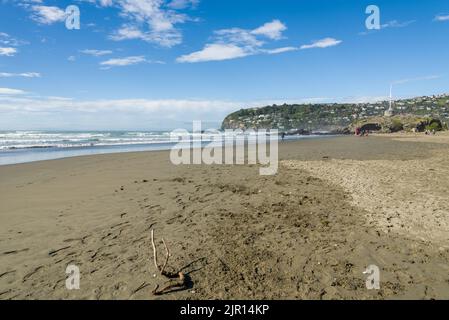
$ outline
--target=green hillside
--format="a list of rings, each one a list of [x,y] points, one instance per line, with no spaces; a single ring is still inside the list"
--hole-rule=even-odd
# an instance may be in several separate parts
[[[300,130],[315,131],[328,131],[341,130],[350,126],[353,123],[368,118],[383,116],[389,105],[388,101],[374,103],[342,104],[293,104],[275,105],[258,108],[242,109],[227,116],[222,123],[222,129],[278,129],[282,131]],[[449,122],[449,94],[444,95],[426,96],[410,99],[398,100],[394,102],[395,114],[406,114],[424,117],[440,119],[444,123]]]

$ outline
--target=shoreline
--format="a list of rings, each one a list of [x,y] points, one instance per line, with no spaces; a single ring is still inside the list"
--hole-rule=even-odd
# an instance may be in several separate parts
[[[177,143],[164,143],[153,144],[135,144],[107,146],[79,147],[55,148],[51,147],[39,148],[30,148],[6,150],[0,151],[0,167],[28,163],[35,163],[43,161],[59,160],[77,157],[93,156],[97,155],[114,154],[130,153],[153,152],[168,151]],[[435,136],[425,136],[424,133],[410,133],[406,132],[392,133],[371,133],[370,137],[377,137],[401,139],[406,139],[420,141],[432,143],[445,143],[446,141],[444,137],[449,136],[449,131],[438,132]],[[287,143],[304,140],[309,140],[348,137],[354,136],[351,134],[342,135],[324,134],[319,134],[315,135],[290,136],[284,141],[279,140],[279,144],[283,143]],[[18,154],[23,153],[29,160],[15,160],[19,162],[2,163],[2,157],[13,157],[15,152]],[[47,158],[32,160],[33,157],[32,152],[48,155]],[[68,154],[61,156],[50,156],[59,153],[63,153]],[[204,145],[211,142],[203,142]],[[443,140],[441,141],[442,136]]]
[[[449,149],[448,143],[420,143],[373,136],[365,138],[344,136],[330,139],[302,140],[278,144],[281,163],[277,176],[260,176],[256,165],[171,165],[167,151],[158,151],[95,155],[4,166],[0,166],[2,205],[0,217],[0,299],[321,299],[416,299],[449,298],[449,249],[439,243],[441,239],[423,231],[429,230],[441,235],[447,227],[441,200],[449,182],[448,164],[444,157]],[[167,267],[170,272],[181,269],[188,274],[192,283],[189,289],[157,296],[150,294],[155,285],[164,283],[153,266],[150,233],[153,228],[156,239],[165,238],[172,254]],[[365,288],[365,268],[372,263],[381,268],[381,289],[373,291]],[[81,274],[80,290],[65,289],[65,269],[70,263],[79,266]],[[398,217],[394,211],[399,203],[432,199],[419,209],[400,207]],[[423,194],[410,198],[406,195],[418,190]],[[420,179],[419,185],[409,182],[414,175]],[[381,207],[373,211],[369,199]]]
[[[0,167],[2,166],[37,162],[88,156],[111,154],[131,153],[142,152],[151,152],[168,151],[178,143],[164,143],[166,142],[158,144],[137,144],[109,146],[87,147],[47,148],[30,148],[6,150],[0,150]],[[307,135],[286,139],[283,143],[306,139],[320,139],[338,137],[337,135]],[[1,158],[14,157],[14,154],[19,154],[23,153],[27,160],[15,160],[20,162],[9,163],[3,162]],[[35,153],[34,158],[39,154],[46,156],[48,158],[31,160],[33,157],[33,152]],[[52,156],[58,153],[64,153],[67,155],[59,156]],[[204,141],[203,146],[211,141]]]

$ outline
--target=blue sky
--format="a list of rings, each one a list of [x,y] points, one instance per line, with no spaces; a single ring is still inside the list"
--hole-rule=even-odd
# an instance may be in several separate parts
[[[217,126],[226,114],[244,107],[262,106],[270,103],[368,101],[385,98],[392,82],[396,98],[449,92],[449,2],[437,0],[393,0],[385,1],[341,0],[225,0],[73,0],[69,1],[27,0],[20,1],[0,0],[0,130],[21,129],[126,129],[168,129],[188,126],[192,119],[202,120],[209,126]],[[365,11],[368,5],[376,5],[380,10],[380,30],[368,30],[364,24],[368,16]],[[80,10],[80,30],[66,29],[66,8],[75,4]]]

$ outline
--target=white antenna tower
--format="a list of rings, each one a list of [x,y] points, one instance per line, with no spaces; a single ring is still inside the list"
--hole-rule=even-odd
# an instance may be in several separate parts
[[[389,111],[392,111],[392,89],[393,85],[391,83],[390,85],[390,96],[389,107]]]
[[[393,88],[393,84],[390,84],[390,94],[389,105],[389,109],[385,112],[385,116],[392,116],[394,114],[393,105],[393,97],[392,92]]]

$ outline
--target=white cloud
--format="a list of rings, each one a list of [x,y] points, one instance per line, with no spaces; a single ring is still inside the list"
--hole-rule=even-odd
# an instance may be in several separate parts
[[[145,40],[145,35],[139,28],[132,26],[128,25],[124,25],[113,34],[109,37],[113,40],[119,41],[123,40],[132,39],[138,39]]]
[[[18,77],[31,78],[36,78],[41,77],[41,74],[39,73],[34,72],[16,73],[12,73],[0,72],[0,78]]]
[[[109,38],[116,41],[135,39],[157,44],[164,47],[171,47],[182,43],[182,32],[177,25],[194,20],[186,14],[179,11],[190,7],[192,8],[198,5],[199,0],[113,0],[76,0],[87,2],[95,5],[99,8],[113,7],[119,10],[119,16],[126,20],[119,29],[114,31]],[[32,12],[31,18],[41,24],[51,24],[62,21],[66,18],[66,14],[64,10],[56,6],[49,6],[43,5],[43,1],[26,0],[22,0],[19,5]]]
[[[17,47],[26,44],[26,42],[16,39],[4,32],[0,32],[0,56],[14,56],[18,51]]]
[[[233,59],[237,58],[244,57],[251,54],[251,53],[242,48],[237,46],[233,44],[207,44],[205,48],[199,51],[186,55],[177,58],[177,62],[183,63],[186,62],[191,63],[209,61],[217,61]]]
[[[81,53],[93,56],[98,57],[111,54],[114,52],[110,50],[102,50],[90,49],[80,50]]]
[[[265,43],[254,35],[250,33],[252,31],[239,28],[231,28],[229,29],[225,29],[214,31],[215,38],[215,42],[220,43],[231,43],[237,45],[248,47],[260,47]]]
[[[116,58],[107,60],[100,63],[100,65],[107,67],[107,68],[121,66],[126,66],[133,65],[145,62],[147,61],[144,56],[129,56],[131,57],[120,58]]]
[[[101,0],[99,1],[101,6],[107,7],[108,6],[112,6],[112,0]]]
[[[26,92],[22,90],[17,89],[5,88],[0,88],[0,95],[18,95],[25,94]]]
[[[215,100],[151,100],[143,99],[78,101],[74,100],[60,100],[49,98],[36,99],[36,98],[4,96],[0,96],[0,126],[5,129],[17,130],[21,128],[25,130],[33,129],[88,130],[145,130],[164,130],[178,128],[191,128],[193,120],[201,119],[204,125],[212,123],[214,127],[218,127],[225,116],[229,113],[238,109],[238,105],[234,102]]]
[[[203,100],[171,100],[173,99],[161,100],[133,99],[105,100],[81,101],[54,99],[45,99],[36,104],[34,110],[44,110],[64,108],[68,109],[91,112],[114,111],[154,112],[177,111],[193,111],[210,110],[210,108],[228,108],[232,105],[235,109],[235,103],[231,102]]]
[[[0,47],[0,56],[13,56],[17,53],[17,49],[12,47]]]
[[[382,30],[383,29],[388,28],[401,28],[406,27],[414,23],[416,21],[414,20],[407,21],[403,22],[400,22],[396,20],[391,20],[393,21],[390,21],[385,24],[381,25]]]
[[[287,28],[281,21],[277,20],[273,20],[272,22],[266,23],[258,28],[255,29],[251,31],[252,34],[257,35],[263,35],[271,39],[276,40],[281,39],[282,37],[282,32],[286,30]]]
[[[266,38],[270,40],[278,40],[282,38],[282,31],[286,30],[286,26],[278,20],[274,20],[252,30],[237,28],[222,29],[214,32],[214,42],[204,45],[203,49],[195,52],[178,57],[175,61],[182,63],[193,63],[211,61],[219,61],[245,57],[258,54],[276,54],[295,50],[297,48],[288,47],[273,49],[263,49]]]
[[[296,51],[300,49],[296,47],[282,47],[280,48],[265,50],[264,51],[268,54],[278,54],[287,52]]]
[[[3,32],[0,32],[0,44],[11,47],[16,47],[25,44],[25,42],[14,38],[8,34]]]
[[[384,29],[391,28],[403,28],[408,26],[416,22],[416,20],[412,20],[401,22],[397,20],[393,20],[381,25],[379,30],[374,29],[366,31],[360,32],[359,31],[359,35],[365,36]]]
[[[333,38],[326,38],[319,40],[315,41],[310,44],[306,45],[303,45],[299,48],[302,50],[306,49],[319,48],[325,48],[335,46],[341,43],[342,42],[341,40],[337,40]]]
[[[95,4],[101,7],[109,7],[113,5],[113,0],[77,0],[80,1],[86,2],[90,3]]]
[[[18,6],[26,8],[29,8],[34,5],[39,4],[43,4],[43,0],[22,0],[18,1],[14,1],[16,2]],[[3,2],[6,2],[10,0],[8,0],[3,0]]]
[[[172,8],[173,9],[185,9],[190,7],[194,8],[198,5],[199,1],[200,0],[172,0],[172,1],[168,3],[168,7]]]
[[[65,20],[66,16],[66,15],[65,11],[55,6],[54,6],[35,5],[31,7],[32,12],[33,12],[32,16],[31,16],[33,20],[37,21],[38,23],[45,24],[49,25],[57,22],[61,22]]]
[[[110,36],[111,39],[117,41],[136,39],[158,44],[165,47],[171,47],[182,43],[182,34],[177,25],[185,22],[191,19],[185,14],[176,11],[182,9],[189,5],[188,2],[197,4],[197,1],[174,1],[166,5],[165,0],[118,0],[112,3],[107,2],[107,6],[114,5],[119,8],[121,16],[129,21],[124,24]]]
[[[182,42],[182,37],[179,31],[174,30],[162,32],[152,31],[143,31],[138,27],[131,25],[123,25],[120,29],[116,30],[113,34],[110,35],[110,39],[115,41],[130,40],[140,40],[152,43],[156,43],[164,47],[171,47],[178,44]]]
[[[449,14],[445,14],[447,15],[438,15],[433,19],[436,21],[442,22],[443,21],[449,21]]]

